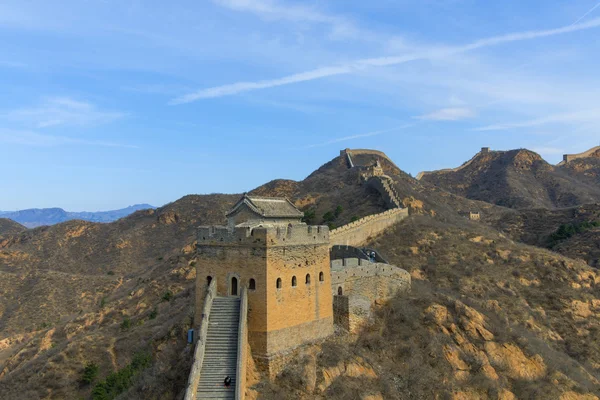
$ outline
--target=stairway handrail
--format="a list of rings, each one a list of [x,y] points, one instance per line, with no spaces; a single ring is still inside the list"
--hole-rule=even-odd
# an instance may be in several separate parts
[[[208,286],[202,312],[202,318],[198,332],[193,364],[189,374],[188,383],[184,400],[195,400],[199,383],[202,366],[205,352],[206,340],[209,324],[209,318],[214,298],[216,297],[217,279],[213,278]]]
[[[236,383],[235,400],[244,400],[246,388],[246,375],[247,353],[247,314],[248,310],[247,289],[244,285],[241,290],[240,301],[240,308],[238,330],[238,345],[237,354],[236,377]]]

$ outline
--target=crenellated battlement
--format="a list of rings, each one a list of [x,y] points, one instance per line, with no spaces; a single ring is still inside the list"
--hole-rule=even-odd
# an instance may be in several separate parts
[[[358,246],[366,242],[370,238],[379,234],[391,226],[408,216],[408,208],[394,208],[378,214],[371,215],[350,223],[331,231],[329,236],[331,245],[347,245]]]
[[[304,224],[291,224],[293,225],[273,226],[239,227],[230,228],[226,226],[202,226],[198,228],[197,235],[197,240],[198,246],[224,246],[228,245],[243,246],[276,246],[316,244],[329,244],[329,230],[327,226],[311,226]]]
[[[377,214],[370,215],[349,223],[333,230],[330,233],[330,237],[334,237],[343,233],[354,229],[368,223],[386,219],[395,216],[399,214],[408,214],[408,209],[404,208],[394,208],[381,213]]]

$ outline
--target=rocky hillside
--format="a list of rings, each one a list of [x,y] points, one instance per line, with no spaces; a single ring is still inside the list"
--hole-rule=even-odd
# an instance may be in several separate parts
[[[510,241],[528,235],[522,212],[464,198],[423,181],[419,182],[384,160],[384,172],[393,178],[402,202],[414,215],[371,244],[394,263],[410,271],[416,284],[411,295],[381,305],[377,318],[358,336],[340,336],[301,354],[274,384],[255,379],[254,394],[262,398],[357,398],[435,398],[434,393],[457,399],[480,398],[576,398],[581,393],[598,393],[599,340],[596,329],[599,311],[596,272],[584,263],[548,251]],[[0,237],[0,399],[45,399],[90,398],[97,382],[120,382],[121,398],[180,399],[191,363],[191,348],[186,343],[186,331],[192,324],[195,273],[194,234],[198,225],[224,222],[224,215],[240,195],[191,195],[155,210],[139,211],[116,222],[106,224],[72,221]],[[277,179],[252,191],[265,196],[287,195],[317,223],[321,223],[328,212],[334,214],[334,225],[386,209],[378,193],[358,183],[356,171],[349,170],[343,158],[337,157],[300,182]],[[483,220],[479,223],[467,221],[463,213],[480,210]],[[365,166],[375,161],[374,156],[362,155],[355,162]],[[516,223],[501,227],[499,222],[512,217]],[[107,383],[100,389],[111,391],[117,386]]]
[[[27,229],[26,227],[10,219],[6,218],[0,218],[0,235],[4,235],[15,234],[23,231]]]
[[[569,175],[589,184],[600,185],[600,149],[588,155],[588,157],[576,159],[562,165],[561,165],[559,169]]]
[[[20,223],[29,228],[47,225],[51,225],[76,219],[93,222],[112,222],[129,215],[138,210],[151,209],[156,208],[147,204],[138,204],[117,210],[94,212],[69,212],[59,208],[30,209],[15,211],[14,212],[0,211],[0,215],[4,218],[9,218]]]
[[[253,389],[261,393],[259,398],[354,399],[596,399],[600,392],[600,336],[597,329],[600,322],[600,295],[596,289],[600,275],[586,264],[540,249],[515,243],[483,225],[468,222],[462,228],[426,216],[412,216],[370,245],[382,251],[392,263],[407,269],[413,277],[413,293],[381,305],[375,319],[356,336],[337,337],[298,356],[274,383],[260,382]]]
[[[494,151],[487,153],[479,153],[470,164],[457,171],[451,172],[435,172],[424,175],[421,180],[460,196],[516,209],[541,207],[547,208],[566,207],[596,202],[600,201],[600,188],[593,167],[597,163],[596,159],[582,159],[573,161],[561,167],[550,165],[537,154],[528,150],[521,149],[508,151]],[[584,165],[577,169],[576,165]]]

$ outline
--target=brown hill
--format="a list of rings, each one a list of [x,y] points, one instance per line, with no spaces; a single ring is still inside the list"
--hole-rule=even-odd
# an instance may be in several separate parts
[[[600,228],[593,225],[600,225],[600,203],[557,209],[534,209],[505,212],[486,217],[486,221],[500,231],[515,240],[528,244],[551,249],[569,257],[586,261],[591,266],[596,267],[600,266]]]
[[[591,179],[582,179],[582,173],[574,172],[568,166],[556,167],[549,164],[537,154],[528,150],[521,150],[481,152],[469,164],[454,171],[440,171],[424,174],[420,181],[432,184],[450,192],[470,199],[479,200],[506,207],[521,209],[539,207],[549,208],[566,207],[596,202],[600,200],[600,186]]]
[[[600,391],[599,336],[596,328],[600,322],[600,299],[596,288],[600,275],[587,265],[541,249],[514,243],[482,225],[467,222],[462,226],[440,222],[425,216],[412,216],[370,245],[382,251],[395,264],[407,269],[413,277],[413,289],[409,296],[397,298],[381,306],[374,321],[357,335],[333,338],[309,352],[302,354],[271,384],[264,382],[257,388],[264,398],[370,399],[596,399]]]
[[[579,158],[560,165],[559,169],[563,171],[567,174],[589,184],[596,185],[600,185],[600,149],[599,149],[591,153],[586,157]]]
[[[597,392],[598,340],[595,284],[600,281],[590,267],[548,251],[514,243],[485,224],[469,222],[460,212],[481,211],[484,222],[494,223],[519,212],[479,201],[466,199],[410,177],[385,159],[381,161],[386,173],[394,179],[396,190],[414,215],[372,244],[394,263],[410,271],[418,283],[410,297],[397,299],[382,307],[375,321],[358,338],[345,336],[329,341],[315,353],[315,376],[324,387],[321,392],[302,389],[311,380],[295,373],[305,365],[294,365],[274,384],[259,382],[255,388],[263,398],[362,398],[380,393],[386,398],[432,398],[432,393],[476,393],[482,397],[510,391],[525,399],[538,392],[556,398],[564,393]],[[56,399],[90,397],[91,386],[80,382],[85,364],[94,363],[99,367],[98,380],[128,365],[138,351],[150,352],[152,360],[123,398],[174,399],[181,395],[191,363],[191,347],[186,344],[186,331],[191,325],[194,296],[194,233],[197,225],[223,222],[223,216],[240,195],[187,196],[158,210],[141,211],[109,225],[74,221],[0,238],[0,399]],[[348,168],[343,157],[337,157],[300,182],[277,180],[255,189],[254,194],[287,196],[306,211],[314,211],[317,224],[324,214],[340,206],[344,209],[333,223],[338,224],[386,209],[377,192],[359,183],[356,171]],[[362,154],[354,162],[369,166],[377,156]],[[447,319],[436,317],[446,309]]]
[[[23,231],[27,229],[26,227],[10,219],[4,218],[0,218],[0,235],[6,235],[15,234]]]

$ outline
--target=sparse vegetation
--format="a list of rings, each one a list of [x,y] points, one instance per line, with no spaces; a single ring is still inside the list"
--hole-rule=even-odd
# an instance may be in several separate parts
[[[315,210],[311,209],[304,211],[304,215],[302,219],[302,222],[306,222],[305,223],[310,225],[311,224],[315,221],[316,217],[316,213]]]
[[[141,352],[135,354],[130,364],[126,366],[126,367],[108,375],[105,380],[96,384],[92,392],[92,396],[93,400],[110,400],[114,399],[131,387],[134,382],[137,375],[151,364],[152,358],[151,353]]]
[[[334,213],[335,218],[338,218],[341,214],[343,211],[343,207],[340,205],[338,205],[335,210]]]
[[[98,374],[99,368],[95,363],[88,363],[84,368],[82,375],[81,382],[85,384],[89,384],[93,383],[96,379]]]
[[[162,297],[162,301],[169,302],[173,297],[173,293],[170,291],[168,291],[164,293]]]
[[[150,312],[149,317],[149,319],[152,320],[156,319],[157,315],[158,317],[158,312],[157,308],[155,308]]]
[[[126,316],[123,320],[121,324],[120,323],[121,330],[126,331],[130,329],[132,325],[130,318]]]
[[[555,232],[550,235],[549,242],[549,247],[551,248],[561,241],[568,239],[575,235],[595,228],[600,226],[600,221],[584,221],[582,222],[578,222],[566,224],[562,224]]]
[[[336,218],[333,212],[329,211],[324,214],[322,219],[323,219],[324,222],[332,222]]]

